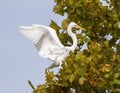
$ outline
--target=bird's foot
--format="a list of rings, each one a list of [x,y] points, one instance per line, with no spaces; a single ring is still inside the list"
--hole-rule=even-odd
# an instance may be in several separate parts
[[[59,68],[62,69],[62,62],[59,63]]]
[[[47,67],[45,70],[45,73],[49,72],[49,69]]]

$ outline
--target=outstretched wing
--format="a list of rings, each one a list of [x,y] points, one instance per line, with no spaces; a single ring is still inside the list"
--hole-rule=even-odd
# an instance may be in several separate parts
[[[38,50],[40,56],[46,58],[48,58],[52,60],[56,60],[55,59],[57,55],[53,53],[55,52],[52,51],[57,51],[63,49],[61,48],[65,48],[64,47],[59,40],[55,31],[55,30],[49,27],[44,26],[35,24],[31,26],[20,26],[20,30],[24,35],[26,37],[33,42],[37,49],[37,52]]]

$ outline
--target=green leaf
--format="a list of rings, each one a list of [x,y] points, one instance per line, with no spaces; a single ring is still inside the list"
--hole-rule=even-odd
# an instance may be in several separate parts
[[[60,29],[60,28],[57,24],[57,23],[52,20],[51,19],[50,27],[51,27],[57,31],[57,33]]]
[[[62,22],[62,29],[65,30],[66,30],[68,25],[70,22],[70,20],[68,19],[64,19]]]
[[[59,4],[60,5],[56,5],[53,10],[55,13],[58,13],[63,16],[64,14],[64,8],[63,10],[64,6],[63,6]]]
[[[112,83],[120,85],[120,80],[118,79],[114,79],[114,82]]]
[[[105,78],[109,78],[110,76],[110,74],[105,74],[104,76]]]
[[[69,79],[70,83],[72,83],[73,82],[75,78],[74,74],[73,74],[69,76],[71,77]]]
[[[35,90],[35,88],[29,79],[28,82],[32,89]]]
[[[53,81],[54,77],[55,77],[54,72],[52,72],[46,71],[46,81],[50,83],[51,82]]]
[[[120,78],[120,73],[115,73],[114,78],[117,79],[115,78]]]

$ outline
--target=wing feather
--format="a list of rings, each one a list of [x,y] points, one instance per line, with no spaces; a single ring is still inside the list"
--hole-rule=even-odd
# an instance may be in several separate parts
[[[60,50],[64,47],[59,40],[55,31],[55,30],[49,27],[44,26],[35,24],[36,25],[28,26],[20,26],[20,30],[24,35],[24,36],[33,42],[37,49],[37,52],[38,50],[40,56],[46,58],[48,58],[52,60],[56,60],[54,59],[58,56],[53,52]]]

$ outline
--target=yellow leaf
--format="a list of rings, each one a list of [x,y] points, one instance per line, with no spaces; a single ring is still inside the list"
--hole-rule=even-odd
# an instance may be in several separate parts
[[[105,64],[105,67],[109,67],[111,65],[109,64]]]
[[[93,1],[91,0],[86,0],[87,3],[91,3]]]
[[[118,56],[114,55],[113,56],[111,60],[112,61],[116,61],[117,57]]]
[[[118,29],[120,29],[120,22],[118,22]]]
[[[72,83],[74,81],[75,77],[73,74],[72,74],[69,79],[70,83]]]
[[[96,86],[96,82],[94,81],[89,81],[89,82],[92,86]]]
[[[51,72],[46,71],[46,80],[47,82],[51,82],[53,80],[54,76],[54,72],[53,71]]]
[[[110,65],[109,64],[105,64],[102,68],[102,72],[110,72],[110,67],[109,69]]]
[[[82,77],[80,78],[79,79],[79,84],[82,85],[83,85],[86,80],[86,78]]]

